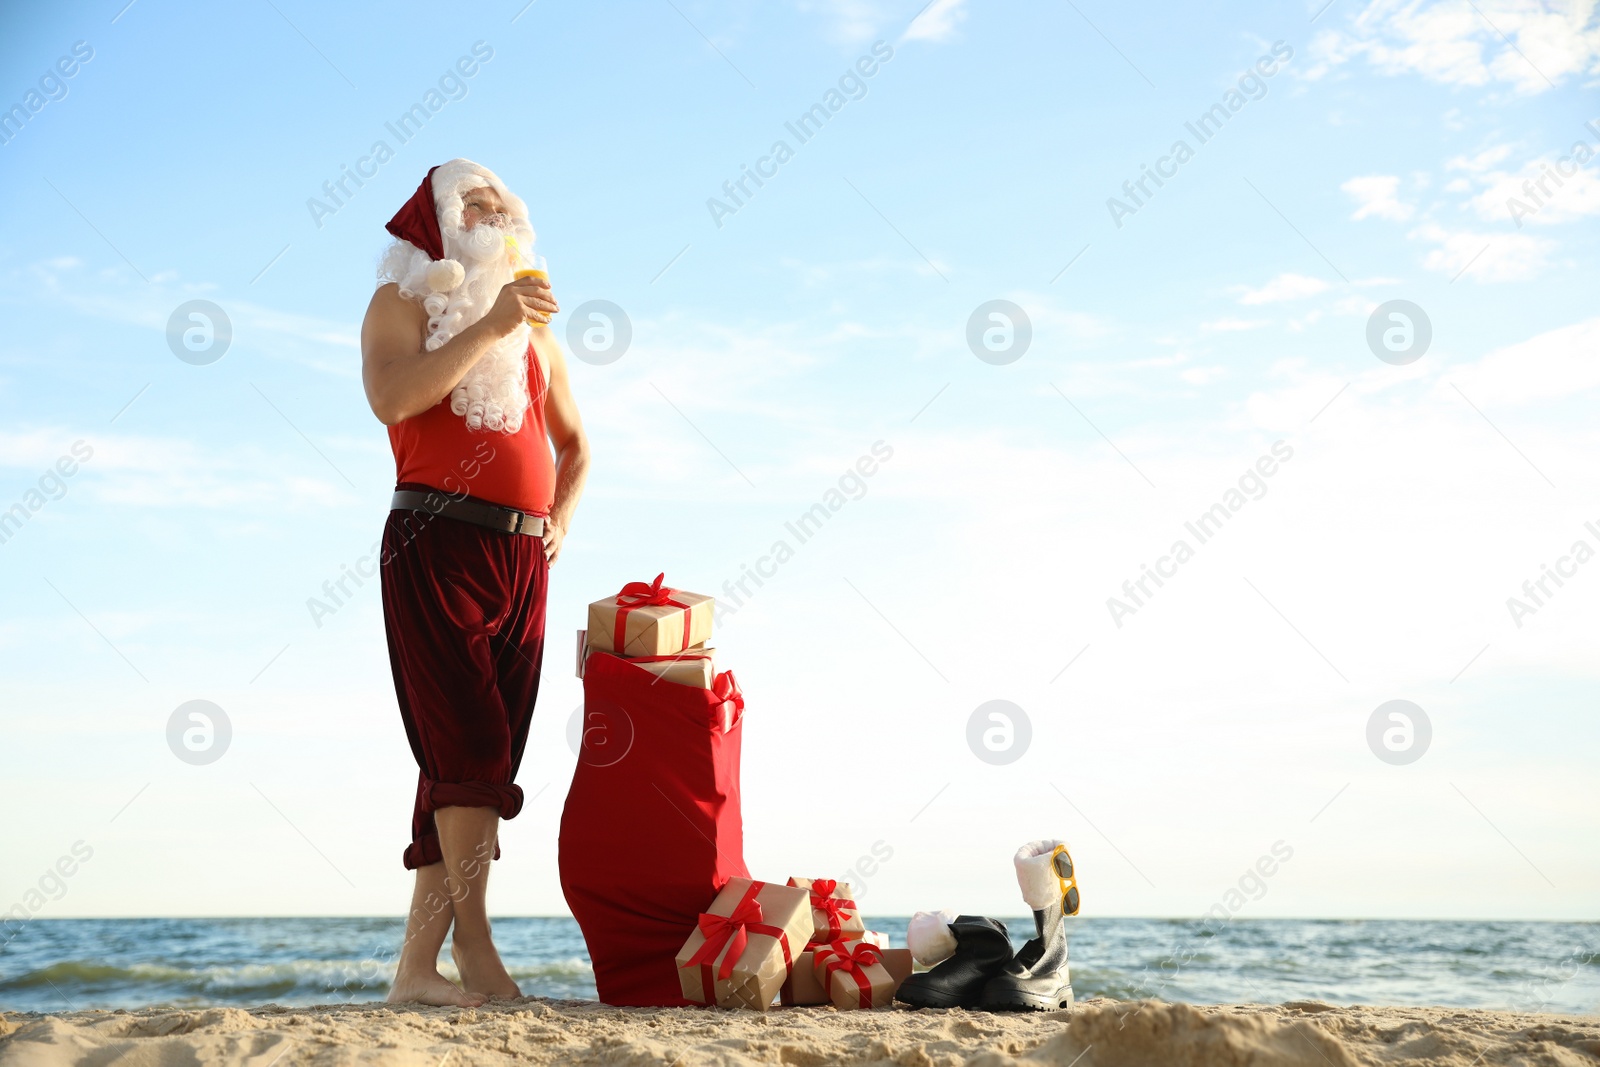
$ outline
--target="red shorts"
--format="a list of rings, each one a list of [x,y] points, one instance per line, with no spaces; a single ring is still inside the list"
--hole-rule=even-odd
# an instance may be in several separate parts
[[[524,795],[514,780],[523,755],[538,688],[543,650],[548,569],[541,537],[506,533],[424,512],[391,511],[384,530],[380,571],[385,626],[399,709],[420,771],[409,846],[404,853],[404,867],[414,869],[442,861],[433,813],[438,807],[495,807],[506,820],[519,813]]]

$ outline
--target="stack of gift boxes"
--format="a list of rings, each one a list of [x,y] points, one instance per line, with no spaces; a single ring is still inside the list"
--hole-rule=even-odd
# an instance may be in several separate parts
[[[712,631],[714,598],[664,586],[664,575],[658,574],[653,583],[629,582],[618,594],[590,603],[586,629],[577,631],[577,675],[583,677],[588,659],[596,654],[618,656],[668,681],[711,690],[715,676],[714,650],[707,646]]]
[[[786,886],[734,877],[719,892],[676,957],[683,996],[696,1003],[766,1010],[776,999],[785,1006],[832,1004],[842,1010],[888,1007],[913,966],[910,950],[889,948],[887,936],[866,929],[847,883],[823,879],[790,878]]]
[[[676,958],[683,996],[692,1002],[765,1011],[777,1001],[787,1006],[832,1004],[843,1010],[887,1007],[914,966],[909,950],[890,948],[887,936],[867,929],[847,883],[826,879],[790,878],[786,885],[732,877],[708,905]],[[618,595],[590,603],[586,629],[578,631],[577,672],[581,678],[591,656],[616,655],[670,682],[711,689],[715,679],[714,650],[706,645],[711,635],[714,598],[664,586],[662,574],[651,583],[629,582]]]
[[[889,1006],[899,985],[912,973],[913,963],[909,949],[891,949],[887,935],[867,930],[848,883],[827,879],[789,878],[787,885],[807,891],[812,923],[811,938],[778,994],[783,1005],[833,1004],[843,1010]]]

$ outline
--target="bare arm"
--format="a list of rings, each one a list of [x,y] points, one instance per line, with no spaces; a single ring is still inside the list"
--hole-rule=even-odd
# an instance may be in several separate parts
[[[362,326],[363,382],[370,407],[381,422],[390,426],[428,410],[449,394],[482,355],[525,320],[545,323],[557,308],[547,282],[530,277],[505,285],[487,315],[432,352],[424,350],[427,316],[422,306],[401,296],[395,283],[383,285],[374,294]]]
[[[556,485],[545,537],[547,559],[553,563],[559,555],[564,537],[581,497],[590,462],[590,449],[571,389],[565,355],[555,336],[547,327],[534,326],[532,339],[537,352],[547,355],[550,368],[550,381],[544,407],[547,432],[556,453]]]

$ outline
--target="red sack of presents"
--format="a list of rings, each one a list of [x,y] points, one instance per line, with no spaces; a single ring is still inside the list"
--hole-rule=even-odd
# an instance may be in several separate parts
[[[599,1000],[612,1005],[681,1006],[691,1003],[683,995],[674,959],[707,905],[731,877],[749,878],[743,857],[740,782],[740,731],[744,701],[731,670],[719,674],[711,690],[668,682],[620,657],[596,657],[589,660],[584,678],[583,732],[579,759],[560,823],[559,868],[564,896],[583,933],[594,968]]]

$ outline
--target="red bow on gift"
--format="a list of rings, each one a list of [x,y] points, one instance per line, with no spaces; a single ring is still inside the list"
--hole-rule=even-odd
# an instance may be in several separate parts
[[[851,942],[835,941],[814,950],[814,962],[824,964],[822,979],[825,986],[831,983],[832,974],[841,970],[852,976],[859,990],[859,1006],[864,1009],[871,1009],[873,999],[871,981],[864,972],[865,967],[882,962],[882,950],[876,945],[863,941]]]
[[[741,901],[729,917],[701,912],[697,921],[699,930],[706,940],[688,961],[692,965],[708,965],[726,945],[728,949],[716,974],[719,979],[726,980],[731,976],[734,965],[743,952],[748,942],[747,926],[761,924],[764,917],[759,902],[752,896]]]
[[[614,648],[619,654],[624,650],[626,626],[625,621],[628,613],[639,607],[650,606],[674,606],[689,611],[689,605],[674,600],[671,595],[678,590],[663,586],[664,571],[650,583],[640,582],[627,582],[615,598],[619,609],[615,615],[614,638]],[[689,620],[686,613],[683,630],[683,649],[689,646]]]
[[[842,932],[843,921],[853,917],[856,905],[852,900],[837,898],[833,896],[837,888],[837,881],[830,879],[816,879],[811,882],[810,901],[812,907],[826,913],[830,936],[821,940],[828,940]]]
[[[620,605],[625,604],[630,607],[671,604],[670,595],[677,590],[663,586],[664,571],[650,583],[640,582],[627,582],[617,595],[616,602]]]

